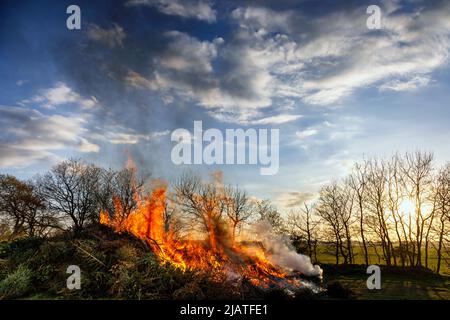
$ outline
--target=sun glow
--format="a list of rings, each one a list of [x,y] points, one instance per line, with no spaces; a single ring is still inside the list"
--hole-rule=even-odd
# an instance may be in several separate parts
[[[405,214],[414,215],[415,211],[415,204],[414,200],[407,198],[400,203],[399,208],[399,212],[403,214]]]

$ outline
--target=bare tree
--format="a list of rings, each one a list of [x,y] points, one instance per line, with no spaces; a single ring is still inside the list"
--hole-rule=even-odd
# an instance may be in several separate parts
[[[342,221],[341,217],[343,208],[342,199],[342,194],[341,189],[338,184],[335,182],[331,184],[326,186],[321,189],[319,198],[317,208],[318,215],[322,218],[327,225],[331,231],[334,238],[335,252],[335,256],[336,266],[339,262],[340,253],[343,253],[342,242],[342,232],[343,228]],[[343,258],[346,260],[346,257]]]
[[[378,237],[382,248],[384,258],[387,265],[391,265],[393,259],[396,265],[396,260],[390,234],[389,215],[387,201],[388,198],[387,193],[387,164],[383,161],[379,161],[374,159],[369,162],[368,177],[368,208],[372,215],[370,217],[369,225]]]
[[[254,204],[255,204],[254,208],[255,214],[258,218],[259,221],[267,221],[272,227],[275,232],[281,233],[284,228],[284,222],[279,211],[277,209],[267,198],[263,200],[256,200]]]
[[[60,163],[54,166],[51,171],[40,177],[38,180],[41,190],[47,201],[49,209],[55,214],[59,214],[69,217],[72,222],[72,226],[75,232],[81,231],[88,220],[94,221],[98,219],[99,207],[97,199],[100,168],[86,164],[78,160],[71,159]]]
[[[367,163],[366,160],[363,164],[357,163],[355,164],[354,169],[352,173],[349,177],[348,182],[349,187],[353,190],[355,196],[356,204],[358,208],[358,213],[359,229],[364,253],[365,264],[368,265],[369,261],[367,245],[366,238],[364,230],[365,218],[365,205],[367,194]]]
[[[435,192],[435,201],[434,210],[436,213],[438,222],[436,228],[438,242],[437,243],[437,263],[436,272],[439,273],[440,272],[443,254],[444,243],[445,239],[445,235],[448,234],[448,227],[450,223],[450,163],[449,163],[439,171],[436,181]]]
[[[401,263],[402,267],[406,265],[406,256],[409,251],[409,243],[405,231],[403,213],[400,212],[400,207],[401,203],[406,196],[402,184],[403,178],[401,169],[402,161],[401,156],[396,153],[386,165],[387,167],[387,208],[394,222],[394,228],[397,238]],[[395,251],[392,252],[395,259]]]
[[[21,231],[22,227],[25,222],[25,212],[24,214],[26,204],[23,200],[23,196],[27,191],[27,186],[14,177],[9,175],[2,175],[0,178],[0,213],[9,220],[12,224],[12,237],[16,235]]]
[[[164,221],[165,231],[169,233],[173,237],[178,238],[181,236],[184,226],[184,222],[181,215],[176,202],[171,194],[168,194],[165,199],[164,208]]]
[[[234,244],[236,237],[236,233],[239,227],[252,216],[252,211],[253,207],[249,198],[245,191],[243,191],[237,187],[228,187],[224,189],[225,194],[226,208],[226,212],[227,216],[231,222],[232,232],[232,240]]]
[[[193,227],[200,226],[202,232],[206,232],[212,250],[215,251],[219,249],[218,244],[224,237],[221,236],[224,234],[222,219],[226,210],[226,202],[224,200],[222,187],[213,182],[203,182],[199,176],[189,173],[185,173],[174,184],[175,201],[187,215],[191,217],[191,222]]]
[[[0,214],[12,223],[12,231],[11,238],[24,234],[30,236],[44,235],[46,230],[51,226],[51,219],[45,210],[45,203],[43,198],[36,191],[36,187],[30,182],[21,181],[14,177],[9,175],[0,175]]]
[[[317,237],[317,228],[319,223],[314,215],[315,208],[313,204],[309,205],[305,202],[303,206],[299,212],[292,212],[288,217],[288,225],[291,230],[291,234],[303,237],[306,239],[307,248],[307,252],[310,258],[316,257]]]
[[[345,258],[348,263],[354,263],[353,251],[352,230],[354,220],[353,215],[354,217],[355,196],[354,192],[350,186],[349,188],[349,184],[348,180],[344,180],[342,199],[343,210],[341,211],[341,215],[342,223],[344,228],[346,243],[346,256]]]
[[[120,214],[120,217],[115,217],[118,221],[122,221],[136,208],[139,196],[142,190],[144,183],[143,179],[138,179],[135,168],[131,167],[132,168],[125,168],[117,171],[110,169],[107,170],[103,169],[99,172],[99,177],[96,198],[97,196],[97,201],[103,210],[107,211],[109,214],[114,215]]]
[[[433,154],[418,151],[414,153],[406,153],[404,164],[402,169],[403,171],[405,187],[408,191],[410,197],[414,199],[415,203],[415,238],[417,253],[416,265],[421,266],[422,264],[422,248],[424,236],[425,225],[431,218],[431,214],[427,215],[424,212],[424,205],[429,197],[428,193],[431,189],[432,177],[432,170]]]

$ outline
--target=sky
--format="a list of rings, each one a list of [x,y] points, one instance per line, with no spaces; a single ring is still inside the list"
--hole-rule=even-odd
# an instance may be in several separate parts
[[[449,160],[450,78],[449,60],[450,38],[450,1],[296,1],[284,0],[237,1],[175,0],[79,1],[3,1],[0,5],[0,171],[26,179],[50,169],[55,163],[71,157],[80,158],[104,167],[121,168],[130,155],[141,170],[170,181],[187,169],[206,175],[217,170],[223,171],[225,182],[242,187],[255,197],[271,199],[280,207],[288,210],[315,196],[322,185],[345,176],[355,162],[368,157],[389,157],[392,153],[420,150],[434,152],[437,166]],[[193,132],[193,123],[201,119],[204,129],[280,129],[280,166],[277,175],[261,176],[256,165],[173,165],[170,155],[172,148],[171,133],[180,127]],[[81,8],[81,30],[68,30],[66,8],[73,3]],[[381,10],[381,29],[367,28],[368,5],[378,5]]]

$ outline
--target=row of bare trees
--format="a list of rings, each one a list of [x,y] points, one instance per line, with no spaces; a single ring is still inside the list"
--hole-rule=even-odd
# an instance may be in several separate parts
[[[291,234],[303,236],[307,244],[309,254],[313,256],[313,245],[317,240],[333,244],[336,263],[355,263],[355,255],[361,254],[366,265],[370,263],[371,251],[388,265],[415,266],[430,266],[432,250],[436,259],[436,271],[440,272],[443,261],[448,264],[450,220],[450,163],[437,170],[434,169],[433,154],[419,151],[414,153],[396,154],[389,159],[371,159],[355,164],[351,173],[343,179],[323,187],[315,204],[308,204],[298,212],[291,213],[288,218]]]
[[[76,233],[82,231],[87,224],[98,221],[100,209],[112,215],[120,214],[119,220],[124,219],[135,209],[140,198],[150,193],[143,178],[138,179],[135,168],[127,168],[120,170],[105,169],[75,159],[71,159],[57,164],[48,172],[29,181],[21,181],[11,175],[0,175],[0,218],[3,237],[13,238],[23,236],[45,236],[57,230],[72,230]],[[233,243],[247,221],[258,219],[269,220],[274,226],[280,228],[282,224],[281,214],[267,201],[260,201],[249,197],[247,193],[236,186],[224,185],[220,173],[215,173],[210,180],[204,180],[198,175],[191,173],[185,173],[173,183],[173,189],[167,200],[165,214],[167,229],[178,230],[192,229],[208,235],[212,245],[224,239],[215,239],[227,235]]]
[[[57,230],[66,229],[71,229],[76,232],[81,231],[87,223],[98,221],[99,209],[113,210],[115,203],[119,203],[126,212],[130,212],[137,203],[133,196],[135,188],[140,187],[140,183],[136,182],[134,171],[130,169],[124,169],[117,171],[109,169],[103,169],[96,166],[72,159],[59,163],[48,172],[29,181],[22,181],[11,175],[0,175],[0,220],[3,227],[3,237],[12,238],[23,236],[45,236]]]

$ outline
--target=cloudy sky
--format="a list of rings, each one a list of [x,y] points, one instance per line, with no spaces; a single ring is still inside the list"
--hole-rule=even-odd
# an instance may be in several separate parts
[[[450,3],[446,1],[276,1],[140,0],[118,1],[2,1],[0,7],[0,171],[26,178],[48,169],[56,162],[69,157],[79,157],[103,166],[119,168],[130,154],[139,166],[156,178],[172,179],[187,168],[205,173],[222,169],[226,182],[240,185],[256,197],[268,197],[287,209],[313,197],[322,184],[345,175],[356,160],[371,156],[388,156],[394,152],[420,149],[434,152],[438,163],[449,161],[450,79],[449,61],[450,38]],[[203,128],[270,128],[280,129],[280,169],[276,176],[260,176],[258,166],[243,165],[178,167],[172,164],[170,133],[177,128],[193,130],[193,120],[203,120]],[[81,30],[68,30],[66,9],[71,3],[81,7]],[[369,30],[366,25],[368,6],[374,4],[381,8],[381,30]]]

